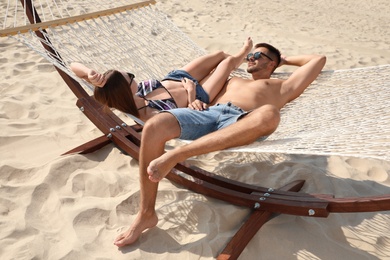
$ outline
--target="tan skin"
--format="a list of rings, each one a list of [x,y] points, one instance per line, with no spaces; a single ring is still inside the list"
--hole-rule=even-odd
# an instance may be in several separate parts
[[[268,135],[275,130],[279,121],[279,110],[287,103],[298,97],[317,76],[325,64],[325,57],[316,55],[293,56],[287,60],[282,59],[282,65],[290,63],[295,65],[301,66],[286,80],[270,78],[269,70],[262,68],[272,65],[272,62],[268,62],[264,59],[248,63],[248,70],[252,72],[253,79],[244,79],[235,77],[228,81],[213,103],[225,103],[230,102],[246,111],[255,110],[247,116],[245,122],[257,112],[259,108],[264,113],[270,113],[277,118],[268,130],[263,130],[262,135],[258,136],[257,130],[254,138],[250,138],[250,131],[243,131],[243,142],[240,136],[235,137],[231,140],[223,140],[221,149],[216,149],[217,145],[211,140],[202,142],[202,138],[195,140],[192,144],[175,149],[150,162],[148,169],[149,179],[152,181],[159,181],[178,163],[190,157],[215,151],[250,143],[262,136]],[[178,130],[175,135],[180,136],[180,128],[178,125],[172,129]],[[255,50],[267,53],[265,48],[260,48]],[[193,148],[199,142],[199,150]],[[216,136],[222,136],[219,130]]]
[[[280,121],[279,110],[288,102],[299,96],[316,78],[325,64],[326,60],[325,56],[319,55],[304,55],[300,56],[283,57],[279,66],[286,65],[299,66],[287,80],[270,79],[273,70],[278,64],[265,58],[249,61],[247,71],[251,73],[253,79],[248,80],[235,77],[228,81],[213,103],[225,103],[229,101],[247,111],[252,110],[249,114],[230,126],[204,136],[186,145],[178,147],[164,154],[165,142],[180,136],[180,127],[174,116],[169,113],[162,113],[148,121],[143,130],[141,144],[139,167],[141,189],[141,199],[139,213],[127,231],[118,236],[113,243],[119,247],[134,243],[144,231],[157,225],[158,221],[155,206],[159,181],[166,176],[171,169],[178,163],[190,157],[211,152],[248,144],[256,140],[260,137],[268,135],[275,131]],[[267,49],[260,48],[253,51],[260,51],[271,55]],[[157,130],[160,135],[155,135]]]
[[[189,79],[185,78],[180,82],[168,80],[160,82],[168,90],[174,99],[178,107],[190,107],[194,109],[201,110],[208,106],[198,103],[193,103],[195,100],[195,84]],[[137,91],[138,87],[138,83],[134,80],[131,82],[131,79],[127,73],[120,71],[130,85],[130,81],[131,83],[131,89],[135,103],[138,108],[144,107],[139,111],[141,120],[145,121],[150,118],[158,112],[157,110],[146,106],[148,102],[144,99],[135,95]],[[147,98],[151,100],[156,100],[169,98],[171,96],[163,89],[157,89],[147,95]],[[104,86],[106,80],[101,73],[100,79],[94,78],[90,81],[100,86]],[[106,77],[108,77],[112,74],[108,73]]]
[[[245,41],[239,52],[234,55],[230,55],[220,51],[197,58],[180,69],[186,71],[200,83],[209,96],[210,101],[214,100],[217,95],[223,87],[231,72],[233,70],[239,67],[249,51],[253,48],[253,44],[252,40],[249,36]],[[161,83],[170,93],[174,99],[179,108],[187,107],[198,110],[202,110],[206,108],[206,104],[196,101],[195,83],[185,77],[181,82],[169,80],[161,81]],[[87,67],[80,63],[72,63],[71,68],[76,75],[88,81],[98,87],[103,87],[107,80],[110,74],[104,75],[99,73],[94,70]],[[136,106],[143,109],[139,110],[141,120],[146,121],[159,112],[155,109],[146,106],[148,101],[135,95],[137,91],[137,83],[134,78],[131,84],[131,89]],[[153,100],[170,98],[170,95],[163,89],[156,89],[147,95],[147,99]],[[129,84],[130,78],[127,73],[120,71]]]

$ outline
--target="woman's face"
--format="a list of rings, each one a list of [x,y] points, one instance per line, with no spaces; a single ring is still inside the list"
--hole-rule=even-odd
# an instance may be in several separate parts
[[[134,79],[135,76],[133,74],[129,73],[128,73],[121,71],[122,74],[128,83],[129,86],[133,94],[136,93],[137,89],[137,84]]]

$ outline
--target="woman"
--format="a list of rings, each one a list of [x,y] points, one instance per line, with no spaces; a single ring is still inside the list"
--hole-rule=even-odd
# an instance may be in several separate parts
[[[234,69],[238,68],[246,56],[252,48],[253,44],[252,39],[249,37],[245,42],[243,46],[237,54],[232,56],[220,51],[197,58],[186,65],[182,69],[172,71],[160,81],[154,79],[141,81],[138,85],[135,81],[133,74],[115,70],[110,70],[102,74],[79,63],[72,63],[70,66],[73,72],[78,76],[92,83],[95,87],[94,96],[97,101],[108,107],[117,109],[123,112],[131,114],[145,121],[155,113],[162,110],[167,110],[180,107],[187,107],[200,110],[206,108],[206,104],[210,103],[218,94],[223,87],[230,74]]]

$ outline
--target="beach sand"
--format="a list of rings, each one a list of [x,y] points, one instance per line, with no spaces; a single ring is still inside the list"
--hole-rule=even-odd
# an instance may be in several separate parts
[[[136,243],[120,250],[112,243],[115,237],[127,228],[134,219],[139,207],[139,182],[137,161],[123,154],[111,144],[92,154],[60,156],[65,152],[102,134],[75,106],[76,99],[50,64],[29,49],[9,39],[1,38],[0,43],[0,220],[0,259],[214,259],[249,215],[248,209],[235,206],[191,192],[166,180],[160,183],[156,207],[160,221],[156,227],[144,233]],[[386,0],[368,1],[294,1],[180,0],[157,2],[158,7],[201,47],[209,51],[222,50],[233,53],[246,37],[251,36],[255,42],[268,42],[278,47],[284,55],[317,53],[327,55],[325,70],[363,67],[390,64],[389,4]],[[332,214],[327,218],[315,218],[280,215],[271,219],[251,241],[241,255],[241,259],[390,259],[390,212]],[[192,158],[190,162],[221,175],[248,183],[277,188],[293,180],[305,179],[304,192],[330,194],[341,197],[390,194],[390,161],[333,156],[294,155],[276,164],[266,163],[261,155],[220,152]]]

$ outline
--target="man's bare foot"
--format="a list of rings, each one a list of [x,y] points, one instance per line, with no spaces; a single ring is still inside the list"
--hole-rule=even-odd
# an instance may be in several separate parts
[[[170,156],[170,152],[167,152],[154,160],[150,162],[149,167],[148,165],[147,171],[149,178],[152,182],[158,182],[162,180],[173,168],[178,162],[179,161],[174,160],[174,157]]]
[[[244,42],[244,43],[242,47],[238,53],[232,56],[237,58],[237,63],[235,67],[236,70],[242,63],[246,58],[248,53],[252,50],[253,46],[253,41],[251,37],[248,37]]]
[[[119,247],[121,247],[132,244],[133,243],[138,240],[138,239],[144,230],[157,226],[158,220],[157,216],[154,211],[154,213],[150,216],[146,216],[139,213],[137,216],[136,220],[135,220],[127,231],[121,234],[115,239],[114,244],[115,245]]]

